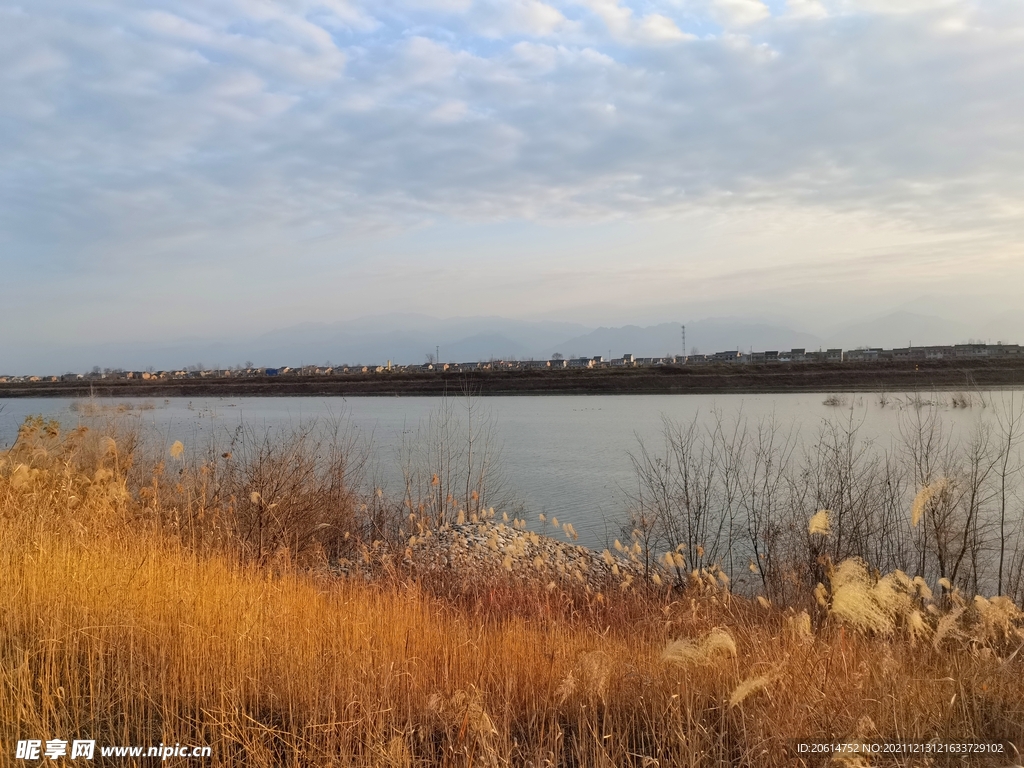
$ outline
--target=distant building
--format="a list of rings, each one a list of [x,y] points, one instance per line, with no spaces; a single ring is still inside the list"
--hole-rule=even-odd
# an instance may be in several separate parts
[[[740,362],[742,357],[741,353],[737,350],[730,350],[728,351],[718,352],[711,355],[711,362],[722,363],[733,363]]]
[[[863,348],[861,349],[851,350],[846,352],[845,359],[852,362],[870,362],[879,360],[883,350],[879,348]]]

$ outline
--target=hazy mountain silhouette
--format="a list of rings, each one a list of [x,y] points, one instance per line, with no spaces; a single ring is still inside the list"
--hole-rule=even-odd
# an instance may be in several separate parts
[[[784,327],[742,319],[716,318],[686,323],[687,354],[696,347],[701,354],[732,349],[742,350],[789,349],[794,347],[817,348],[822,341],[819,337]],[[629,326],[613,328],[599,328],[589,333],[569,339],[547,350],[548,355],[559,351],[567,357],[600,355],[618,357],[627,352],[639,357],[677,355],[682,353],[682,337],[680,324],[665,323],[649,327]]]
[[[972,335],[971,328],[963,323],[938,317],[902,311],[898,311],[877,318],[847,326],[829,335],[827,342],[828,346],[852,349],[863,346],[888,348],[897,347],[953,344],[964,341]]]
[[[986,341],[1008,343],[1024,343],[1024,311],[1018,310],[1011,310],[1002,313],[980,327],[976,332],[976,338]]]
[[[465,362],[495,358],[546,359],[559,352],[564,356],[620,356],[626,352],[641,357],[675,355],[683,352],[679,323],[664,323],[648,326],[592,327],[560,321],[529,321],[490,316],[439,318],[419,314],[393,313],[332,323],[301,323],[249,338],[212,340],[189,338],[161,344],[130,343],[34,348],[0,344],[0,374],[58,374],[70,371],[86,372],[94,366],[130,369],[176,369],[202,363],[205,367],[227,367],[251,361],[258,366],[341,364],[421,364],[439,348],[442,362]],[[703,354],[732,349],[745,351],[774,349],[876,346],[885,347],[956,343],[972,339],[1024,342],[1024,312],[1010,311],[977,326],[945,318],[899,310],[818,335],[756,318],[720,317],[686,321],[687,353],[695,347]]]

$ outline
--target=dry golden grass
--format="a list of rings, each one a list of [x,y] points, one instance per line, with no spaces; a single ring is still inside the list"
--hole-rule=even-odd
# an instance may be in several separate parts
[[[198,550],[145,513],[147,503],[126,480],[131,461],[117,442],[89,433],[64,437],[38,423],[0,461],[0,741],[7,761],[15,739],[94,738],[101,744],[198,744],[212,747],[210,765],[281,766],[619,766],[798,765],[790,740],[856,738],[870,721],[876,738],[1024,740],[1024,676],[1017,609],[998,600],[966,604],[942,643],[914,643],[915,636],[943,620],[927,611],[916,586],[900,587],[921,621],[902,633],[901,602],[855,567],[822,597],[828,603],[855,581],[868,596],[866,609],[885,616],[867,620],[863,632],[820,610],[816,629],[807,614],[728,596],[727,585],[699,573],[687,591],[638,588],[606,595],[531,588],[510,580],[479,581],[464,573],[456,583],[422,583],[401,575],[371,583],[297,565],[286,550],[260,564],[214,548]]]

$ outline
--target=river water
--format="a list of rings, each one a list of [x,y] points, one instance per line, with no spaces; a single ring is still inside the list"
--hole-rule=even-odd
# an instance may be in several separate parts
[[[890,395],[884,404],[877,394],[860,393],[839,396],[840,404],[826,404],[827,393],[770,394],[766,395],[530,396],[478,398],[473,403],[473,418],[478,425],[486,419],[492,424],[492,446],[499,448],[505,478],[535,527],[540,512],[574,524],[582,544],[600,548],[616,536],[627,505],[627,495],[636,482],[629,456],[642,440],[652,447],[662,446],[663,417],[683,422],[695,418],[712,423],[717,410],[728,422],[744,418],[752,422],[773,415],[779,424],[796,430],[802,439],[814,434],[824,420],[852,420],[860,425],[860,436],[885,445],[898,436],[900,419],[920,408],[935,410],[952,430],[962,432],[987,421],[992,423],[1011,395],[1020,403],[1024,392],[974,393],[971,407],[954,407],[950,393],[925,394],[915,403],[911,395]],[[261,431],[289,430],[310,420],[339,419],[355,432],[361,445],[372,447],[385,484],[400,493],[400,447],[425,429],[429,419],[443,404],[437,397],[363,397],[359,398],[269,397],[133,400],[14,399],[0,402],[0,448],[11,445],[24,418],[36,414],[57,419],[68,426],[95,421],[95,413],[136,421],[168,444],[179,439],[189,448],[206,448],[212,440],[225,445],[239,425]],[[453,414],[464,422],[468,414],[464,400],[448,401]]]

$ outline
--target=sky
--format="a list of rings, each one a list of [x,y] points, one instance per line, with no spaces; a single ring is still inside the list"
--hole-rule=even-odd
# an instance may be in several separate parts
[[[732,315],[782,318],[811,331],[902,307],[960,318],[995,316],[1019,308],[1024,265],[1024,6],[1016,0],[234,0],[125,2],[121,0],[0,2],[0,351],[56,345],[235,337],[306,322],[332,322],[388,312],[545,318],[597,324],[650,323]]]

